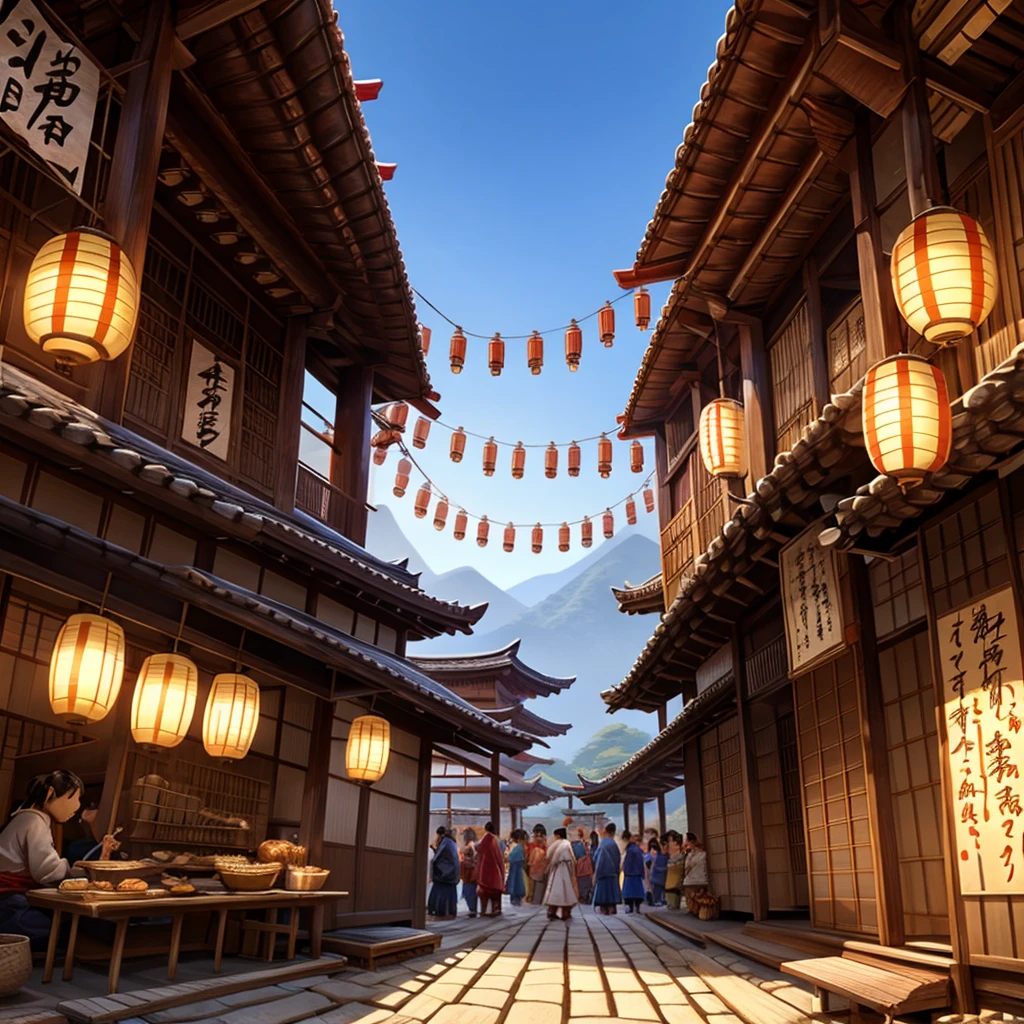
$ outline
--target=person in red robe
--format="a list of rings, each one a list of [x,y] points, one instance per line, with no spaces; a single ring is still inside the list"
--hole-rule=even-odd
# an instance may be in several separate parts
[[[481,916],[496,916],[502,913],[501,905],[504,888],[504,860],[493,822],[489,821],[485,825],[484,835],[477,845],[476,853],[477,869],[477,891],[481,906],[480,910]]]

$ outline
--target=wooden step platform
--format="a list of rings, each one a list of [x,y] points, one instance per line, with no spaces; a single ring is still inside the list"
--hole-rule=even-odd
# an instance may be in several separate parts
[[[644,919],[660,926],[691,941],[700,948],[706,948],[705,933],[695,925],[693,918],[671,910],[656,910],[644,913]]]
[[[267,986],[277,985],[319,975],[336,973],[345,966],[345,958],[328,956],[313,960],[297,961],[281,967],[214,977],[197,981],[93,998],[71,1000],[59,1003],[56,1010],[70,1021],[86,1024],[105,1024],[129,1018],[140,1017],[160,1011]]]
[[[9,1007],[0,1007],[0,1024],[67,1024],[67,1018],[53,1010],[30,1010],[23,1006],[11,1006]]]
[[[719,931],[707,936],[710,941],[740,955],[779,971],[782,964],[793,960],[796,952],[793,948],[748,935],[741,929]]]
[[[370,971],[383,964],[395,962],[431,952],[441,944],[442,937],[434,932],[395,926],[374,926],[337,930],[324,934],[322,942],[324,951],[340,954]]]

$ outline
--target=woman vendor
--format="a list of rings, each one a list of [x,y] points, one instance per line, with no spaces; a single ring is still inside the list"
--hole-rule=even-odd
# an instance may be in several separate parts
[[[30,905],[25,895],[31,889],[57,885],[66,878],[84,873],[74,869],[56,850],[52,835],[52,824],[68,822],[79,810],[84,786],[80,778],[69,770],[58,770],[36,778],[29,784],[27,796],[0,834],[0,932],[27,935],[33,951],[45,950],[50,930],[50,914]],[[111,835],[103,837],[101,859],[106,859],[118,845]]]

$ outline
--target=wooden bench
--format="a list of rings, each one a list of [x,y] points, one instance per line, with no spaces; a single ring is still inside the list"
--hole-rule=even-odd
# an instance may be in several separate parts
[[[322,944],[325,951],[340,954],[370,971],[381,965],[407,959],[434,951],[441,944],[441,936],[433,932],[396,926],[368,926],[334,931],[323,936]]]
[[[852,1023],[861,1020],[861,1008],[868,1008],[882,1015],[887,1024],[891,1024],[896,1014],[941,1009],[950,1004],[950,984],[948,975],[926,969],[894,965],[886,969],[846,956],[829,956],[787,962],[781,965],[782,972],[801,978],[814,986],[813,1012],[827,1011],[829,994],[833,993],[849,1000]]]

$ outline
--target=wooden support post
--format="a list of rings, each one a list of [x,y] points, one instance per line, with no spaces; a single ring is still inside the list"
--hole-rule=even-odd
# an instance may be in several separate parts
[[[95,825],[98,839],[116,827],[121,794],[125,787],[125,778],[131,740],[130,726],[132,695],[135,687],[125,678],[113,712],[114,726],[108,748],[107,763]]]
[[[667,726],[667,702],[663,702],[657,709],[658,724],[659,732],[664,731]]]
[[[494,751],[491,756],[490,801],[490,817],[495,826],[496,830],[500,830],[501,812],[500,787],[501,783],[500,776],[500,752]]]
[[[774,461],[775,443],[770,377],[761,324],[758,320],[739,324],[738,328],[742,382],[742,396],[748,453],[748,467],[747,490],[752,491],[759,480],[766,476]]]
[[[736,686],[736,700],[738,716],[740,758],[743,784],[744,815],[753,920],[764,920],[768,917],[769,902],[757,763],[749,705],[746,696],[747,686],[740,628],[737,624],[733,628],[731,641],[733,669]]]
[[[830,400],[831,394],[827,345],[823,320],[821,296],[817,263],[813,256],[809,256],[803,263],[803,276],[810,334],[810,345],[813,383],[818,415]]]
[[[344,373],[338,387],[335,421],[335,453],[331,468],[331,483],[348,497],[333,494],[330,524],[360,545],[365,542],[367,519],[366,498],[369,479],[371,422],[370,413],[373,385],[373,369],[364,367],[354,367]],[[334,511],[334,502],[338,502],[339,512]]]
[[[643,802],[639,802],[637,806],[638,816],[638,835],[642,838],[645,828],[645,805]]]
[[[412,907],[412,927],[421,929],[425,927],[426,918],[427,884],[426,864],[428,847],[431,840],[430,829],[431,782],[432,764],[432,742],[427,738],[421,736],[417,786],[416,831],[413,856],[414,876]]]
[[[687,830],[702,838],[704,833],[703,820],[703,806],[701,782],[699,739],[693,738],[683,745],[684,769],[684,781],[687,815]]]
[[[928,87],[922,64],[922,55],[911,24],[911,5],[905,4],[899,8],[897,15],[904,52],[903,68],[904,80],[908,83],[901,105],[901,115],[907,188],[912,218],[931,208],[945,203],[938,164],[928,97]]]
[[[122,107],[103,209],[105,229],[118,241],[141,282],[143,272],[158,170],[162,150],[173,67],[172,58],[175,36],[172,0],[154,0],[144,7],[146,18],[135,57],[142,62],[130,74]],[[88,404],[103,416],[118,422],[122,418],[134,345],[120,358],[97,366],[92,373]]]
[[[294,511],[297,466],[302,432],[301,420],[305,373],[307,317],[292,317],[287,320],[276,440],[275,444],[277,461],[274,502],[277,508],[288,514]]]
[[[625,802],[623,804],[623,827],[624,831],[630,831],[629,803]]]
[[[658,796],[657,801],[657,807],[659,826],[659,836],[664,835],[667,830],[667,822],[666,803],[664,794]]]
[[[329,773],[331,757],[334,703],[324,700],[317,700],[315,705],[309,763],[305,776],[299,834],[299,844],[307,849],[308,863],[319,864],[323,862],[324,840],[324,824],[326,816]]]

